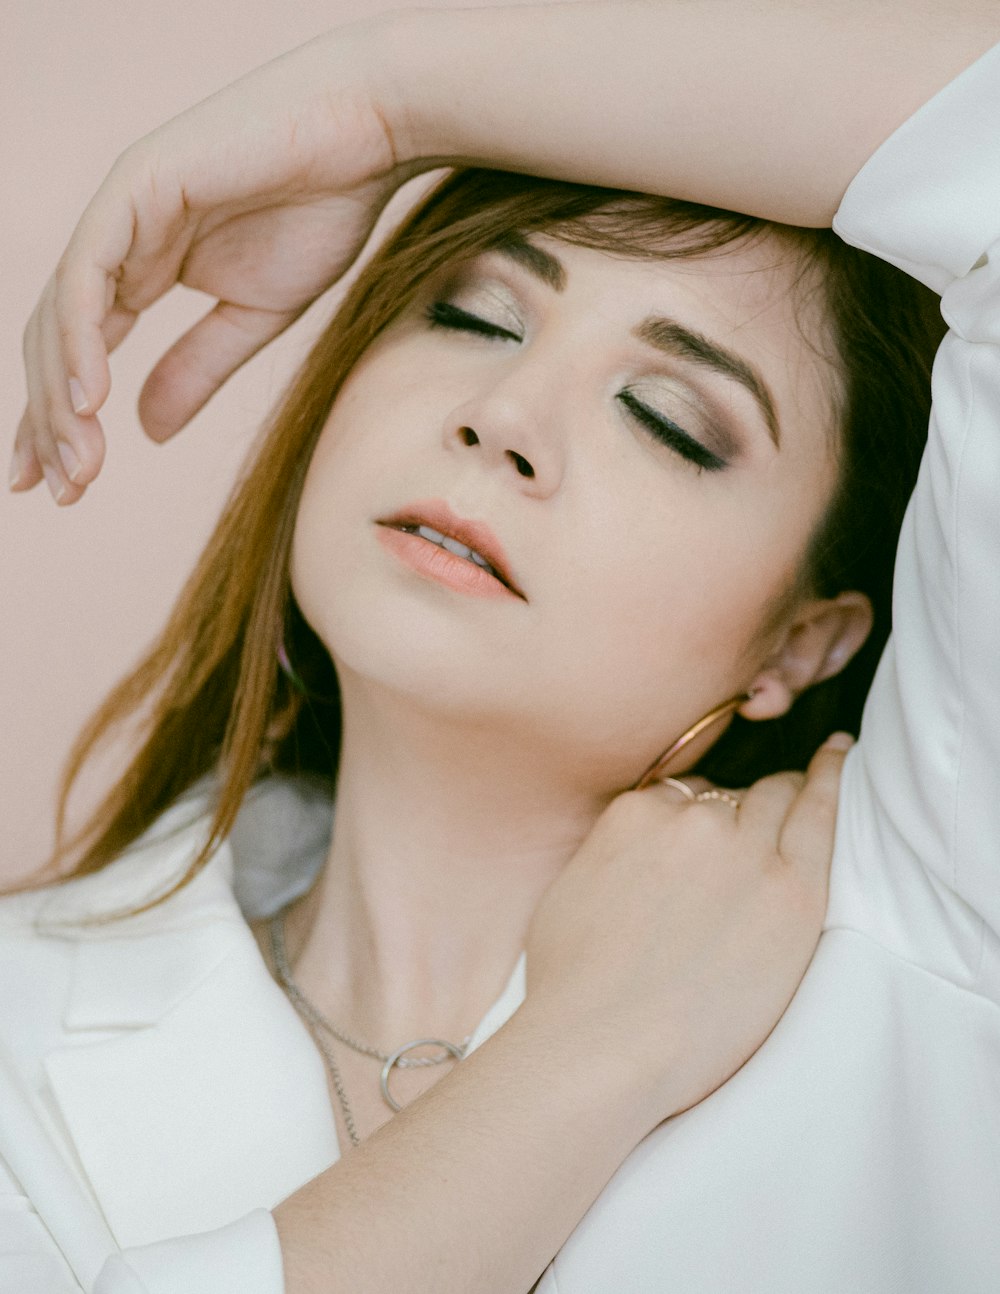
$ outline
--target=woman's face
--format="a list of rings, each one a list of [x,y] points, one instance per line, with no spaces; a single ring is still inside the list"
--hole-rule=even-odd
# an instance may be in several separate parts
[[[547,751],[569,751],[582,776],[613,788],[629,784],[681,731],[719,703],[753,686],[775,666],[792,612],[787,606],[808,544],[835,487],[834,372],[822,357],[823,321],[796,309],[796,259],[777,235],[698,259],[630,261],[535,234],[437,274],[355,367],[335,402],[311,461],[297,519],[292,556],[292,586],[300,608],[329,650],[344,684],[345,673],[405,696],[445,719],[491,724]],[[432,500],[491,531],[502,547],[517,594],[422,538],[385,525]],[[480,576],[482,587],[462,586],[461,570]]]

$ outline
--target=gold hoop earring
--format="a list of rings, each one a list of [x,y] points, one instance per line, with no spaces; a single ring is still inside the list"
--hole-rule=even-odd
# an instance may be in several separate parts
[[[753,691],[736,696],[716,707],[688,729],[665,751],[653,762],[630,789],[635,790],[643,789],[656,779],[657,773],[686,746],[707,728],[722,718],[731,714],[741,705],[753,698]]]

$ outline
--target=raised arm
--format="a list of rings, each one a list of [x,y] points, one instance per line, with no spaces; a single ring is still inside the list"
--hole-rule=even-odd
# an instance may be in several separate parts
[[[387,76],[381,90],[399,160],[425,158],[444,164],[484,165],[580,182],[670,195],[797,225],[828,226],[853,175],[892,131],[1000,37],[1000,11],[987,0],[812,0],[772,0],[750,7],[742,0],[601,0],[592,2],[444,11],[403,11],[386,27]]]
[[[1000,317],[1000,44],[977,61],[894,133],[854,179],[834,220],[840,237],[894,264],[941,294],[941,311],[950,328],[935,357],[928,443],[900,536],[893,588],[893,631],[867,700],[859,748],[846,781],[838,830],[841,863],[829,923],[863,931],[900,956],[997,1002],[1000,998],[1000,801],[996,793],[1000,753]]]
[[[284,328],[349,267],[387,199],[403,180],[434,165],[467,162],[679,196],[801,224],[828,224],[848,182],[876,146],[917,107],[1000,37],[1000,14],[989,0],[832,0],[811,4],[777,0],[748,9],[742,0],[604,0],[471,10],[409,10],[335,29],[248,75],[128,148],[88,206],[25,331],[28,404],[17,433],[12,471],[16,490],[30,489],[46,476],[60,503],[74,503],[100,471],[106,443],[97,415],[111,387],[107,357],[143,312],[177,281],[218,297],[218,305],[158,362],[140,395],[140,415],[150,437],[164,441],[181,428],[235,370]]]

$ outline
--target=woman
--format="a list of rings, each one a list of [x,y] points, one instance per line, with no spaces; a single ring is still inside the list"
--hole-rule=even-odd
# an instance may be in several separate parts
[[[782,283],[803,271],[793,240],[761,226],[739,246],[745,222],[653,199],[582,189],[475,170],[448,183],[375,259],[308,362],[222,522],[160,647],[125,689],[157,693],[172,640],[181,646],[150,742],[120,782],[130,801],[78,865],[74,884],[12,901],[6,983],[70,992],[69,1030],[39,1058],[102,1212],[134,1265],[163,1262],[161,1248],[136,1256],[142,1241],[202,1231],[279,1200],[388,1122],[391,1101],[411,1107],[443,1070],[426,1065],[379,1071],[334,1043],[329,1094],[311,1044],[273,991],[229,887],[248,915],[283,912],[294,985],[275,946],[272,965],[311,1024],[316,1011],[345,1019],[306,965],[312,955],[325,982],[340,951],[355,959],[349,1032],[367,1038],[454,1037],[448,1049],[475,1052],[498,1023],[489,1003],[524,980],[523,943],[532,954],[528,1010],[509,1039],[528,1090],[501,1103],[527,1140],[512,1163],[521,1176],[534,1156],[580,1178],[523,1250],[493,1278],[526,1290],[576,1217],[623,1153],[665,1115],[692,1103],[739,1065],[773,1023],[777,972],[810,952],[818,905],[788,867],[757,876],[761,826],[784,815],[788,794],[762,783],[740,808],[741,840],[730,796],[698,805],[710,841],[674,842],[674,857],[700,872],[681,900],[666,887],[656,839],[630,865],[606,830],[649,823],[647,790],[621,796],[649,763],[647,727],[659,746],[678,700],[669,676],[695,674],[691,627],[721,639],[704,687],[732,692],[752,652],[757,706],[781,685],[804,687],[808,641],[786,667],[772,640],[808,624],[819,631],[814,671],[826,666],[825,620],[851,633],[863,595],[799,596],[797,568],[830,495],[829,419],[786,427],[781,465],[754,396],[728,435],[742,441],[744,481],[733,493],[695,492],[725,469],[701,467],[710,450],[679,429],[656,434],[633,410],[683,401],[694,418],[704,383],[629,334],[638,298],[665,311],[688,279],[687,326],[717,329],[721,302],[740,318],[772,297],[776,251]],[[491,403],[531,366],[555,402],[567,398],[566,361],[614,376],[605,334],[614,321],[633,370],[626,401],[589,390],[571,418],[552,418],[547,443],[502,450],[497,412],[486,405],[438,444],[457,393]],[[668,592],[662,567],[718,509],[737,505],[746,531],[751,508],[759,514],[741,615],[733,551],[712,600],[680,570]],[[462,1161],[493,1176],[512,1153],[482,1141],[498,1110],[452,1102],[435,1154],[469,1123]],[[523,263],[572,276],[559,293],[548,287],[531,345],[510,346],[464,302],[511,323],[535,281]],[[583,1158],[558,1146],[582,1124],[581,1097],[557,1070],[582,1049],[605,1131]],[[452,515],[457,481],[494,495],[505,544]],[[695,1038],[708,1018],[724,1046],[697,1044],[698,1068],[678,1059],[677,1020],[669,1023],[662,983],[674,981]],[[422,519],[476,539],[505,578],[450,555],[410,530]],[[241,812],[201,874],[204,808],[225,814],[227,797]],[[257,685],[231,675],[232,649],[268,674],[265,706],[230,723]],[[778,296],[771,331],[824,374]],[[754,992],[732,991],[750,956],[734,920],[756,927]],[[591,882],[565,913],[569,855],[585,867],[588,839]],[[259,784],[212,794],[212,774],[243,767]],[[801,509],[761,508],[771,480],[802,496]],[[524,507],[523,525],[558,528],[516,551],[510,521]],[[330,842],[330,785],[309,796],[297,773],[328,781],[336,770],[336,833]],[[792,362],[762,358],[784,408]],[[594,517],[611,508],[625,518],[611,553]],[[278,609],[259,606],[279,586],[289,625],[276,657]],[[419,479],[452,502],[406,504]],[[101,1017],[111,1036],[81,1049],[81,1031]],[[420,780],[385,782],[400,753]],[[283,928],[255,925],[266,958]],[[722,452],[721,433],[703,415],[698,433]],[[318,819],[304,850],[295,810]],[[468,1229],[447,1220],[444,1238],[468,1246]],[[336,605],[341,628],[327,624],[315,598]],[[623,950],[595,957],[596,930]],[[4,1032],[19,1040],[25,1027],[21,1004]],[[818,469],[790,445],[810,436]],[[631,635],[621,634],[630,601],[640,608]],[[429,1219],[437,1230],[451,1210],[445,1197]],[[699,866],[708,845],[732,858]],[[383,1176],[354,1169],[368,1193]],[[513,1079],[509,1062],[498,1069],[502,1095]],[[567,486],[553,488],[557,452]],[[124,1034],[139,1019],[158,1033]],[[226,1281],[246,1279],[229,1257]],[[690,762],[690,741],[671,760]]]
[[[886,1279],[914,1288],[985,1288],[998,1271],[985,1218],[977,1222],[974,1209],[988,1210],[996,1198],[996,1176],[981,1142],[967,1137],[960,1127],[950,1129],[944,1142],[917,1109],[911,1109],[901,1132],[873,1129],[870,1122],[884,1069],[908,1090],[958,1099],[958,1108],[979,1108],[984,1119],[991,1117],[984,1097],[989,1079],[983,1060],[995,1038],[990,1021],[995,1010],[989,991],[988,927],[976,913],[990,913],[982,842],[969,829],[974,814],[993,811],[982,795],[967,801],[968,779],[988,767],[989,728],[961,707],[965,743],[953,758],[944,758],[934,742],[909,747],[912,769],[891,769],[883,748],[881,761],[854,759],[849,766],[839,841],[842,887],[835,895],[828,926],[844,928],[827,932],[824,957],[814,963],[807,985],[770,1044],[743,1073],[747,1081],[730,1083],[718,1095],[722,1100],[691,1110],[686,1121],[674,1121],[645,1143],[641,1153],[632,1157],[545,1278],[552,1288],[660,1288],[674,1280],[694,1289],[693,1280],[701,1280],[704,1288],[734,1287],[743,1279],[745,1288],[798,1288],[805,1280],[811,1288],[887,1288]],[[783,606],[776,639],[762,655],[757,624],[744,623],[746,655],[753,656],[748,643],[754,643],[763,673],[738,682],[755,693],[742,703],[747,718],[754,718],[754,705],[778,711],[796,690],[795,666],[806,659],[806,670],[798,685],[818,677],[844,660],[858,640],[862,602],[837,603],[832,634],[829,608],[810,607],[810,615],[798,622],[794,617],[815,598]],[[487,360],[505,371],[492,370],[491,404],[478,386],[465,401],[478,415],[451,424],[450,452],[481,450],[499,472],[500,466],[531,484],[522,488],[542,492],[553,489],[553,449],[538,438],[531,454],[501,438],[503,404],[495,393],[505,381],[521,402],[520,412],[539,412],[541,395],[527,385],[533,369],[524,347],[508,375],[505,361]],[[814,465],[814,472],[799,479],[813,488],[802,509],[761,534],[775,541],[774,553],[801,555],[803,545],[833,494],[834,476],[822,474],[821,440],[806,438],[809,428],[818,437],[817,415],[823,407],[814,380],[823,369],[819,359],[809,368],[804,351],[793,351],[791,372],[783,366],[789,352],[774,345],[778,335],[787,346],[791,335],[787,313],[766,334],[772,362],[776,352],[781,362],[769,377],[786,382],[779,404],[799,410],[798,443]],[[925,651],[934,660],[947,659],[952,640],[927,631],[922,641],[912,627],[928,628],[920,595],[910,589],[899,626],[900,639],[914,655],[913,665],[891,654],[868,716],[866,730],[875,732],[865,749],[897,737],[900,711],[894,689],[908,689],[914,669],[926,676]],[[426,336],[405,332],[414,319],[373,347],[369,368],[362,362],[352,397],[357,407],[377,409],[384,390],[412,400],[413,375],[422,365]],[[785,1179],[777,1196],[749,1189],[733,1172],[734,1148],[747,1164],[779,1174],[794,1153],[794,1171],[817,1186],[833,1186],[836,1203],[845,1215],[831,1243],[811,1207],[816,1194],[805,1189],[790,1198]],[[973,650],[954,685],[922,698],[924,723],[934,722],[933,736],[953,731],[955,707],[972,687],[987,719],[996,705],[995,688],[988,687],[990,657]],[[956,497],[942,498],[927,484],[916,508],[916,540],[932,553],[943,553],[937,597],[949,600],[948,566],[955,550],[933,542],[952,533],[935,524],[955,514]],[[547,352],[569,363],[568,339],[587,316],[579,297],[568,315],[544,311],[535,298],[521,297],[518,306],[528,316],[527,300],[534,302],[532,320]],[[353,456],[348,403],[346,416],[342,405],[335,406],[326,430],[335,429],[310,462],[310,476],[323,481],[324,464],[342,455],[358,489],[366,484],[362,461]],[[987,92],[992,64],[987,59],[960,83],[962,90],[941,97],[921,120],[936,123],[954,111],[972,134],[973,111]],[[317,566],[317,529],[323,511],[315,504],[310,523],[308,478],[296,527],[302,526],[300,587],[316,591],[322,586],[322,566]],[[947,1220],[947,1240],[915,1225],[918,1218],[926,1221],[921,1166],[929,1160],[948,1185],[950,1213],[936,1200],[932,1217]],[[947,1036],[949,1051],[963,1061],[957,1074],[940,1075],[932,1058],[915,1057],[906,1045],[930,1027]],[[951,626],[961,643],[988,641],[981,602],[966,610],[964,600],[952,614],[942,615],[940,626]],[[849,230],[852,218],[859,232],[868,213],[885,218],[887,206],[865,193],[866,176],[861,177],[844,219]],[[896,179],[911,161],[909,136],[903,131],[867,174],[879,176],[879,165]],[[683,700],[676,694],[662,702],[664,710],[650,713],[649,676],[641,676],[637,685],[656,726],[678,712]],[[626,753],[615,736],[609,750],[595,753],[597,778],[606,780]],[[909,1203],[904,1204],[897,1185],[901,1149],[909,1139],[917,1144],[908,1176]],[[967,530],[984,511],[975,494],[976,481],[961,475],[962,499],[972,499],[962,518]],[[594,263],[578,255],[570,270],[570,292],[575,281],[596,292]],[[354,638],[355,665],[345,655],[348,671],[379,670],[379,661],[369,659],[372,643]],[[452,291],[485,294],[497,305],[504,305],[504,294],[478,280],[451,284]],[[712,642],[707,640],[702,647],[710,656],[705,673],[716,684],[735,663],[711,656]],[[980,437],[973,440],[979,480],[989,482],[994,468]],[[719,1134],[730,1113],[738,1119],[738,1129],[728,1129],[725,1157],[714,1148],[712,1130]],[[743,300],[757,313],[788,298],[773,292]],[[870,868],[866,882],[878,888],[877,901],[868,901],[865,888],[853,883],[853,871],[862,865]],[[980,242],[966,265],[957,253],[949,263],[951,276],[973,268],[984,249]],[[494,318],[486,321],[496,344],[500,328],[514,335],[519,347],[528,337]],[[761,282],[762,262],[740,266],[744,285]],[[769,1235],[780,1206],[785,1226],[794,1212],[790,1235]],[[708,1215],[708,1203],[730,1200],[741,1212]],[[835,1111],[835,1126],[815,1132],[815,1121],[824,1108]],[[947,459],[950,442],[945,425],[931,453]],[[623,1248],[607,1242],[634,1230],[643,1243]],[[951,293],[954,310],[975,310],[976,300]],[[314,964],[329,965],[327,954],[337,951],[314,944]],[[827,1103],[801,1100],[802,1091],[823,1089]],[[908,258],[911,265],[925,262],[926,251],[910,227],[906,229],[923,255]],[[751,518],[764,518],[766,493],[759,493]],[[900,200],[892,228],[905,225],[906,201]],[[725,569],[714,564],[709,588],[718,588]],[[351,625],[323,626],[324,633],[348,635]],[[895,1038],[889,1026],[894,1005],[902,1022]],[[422,694],[424,682],[413,675],[409,685],[412,696]],[[909,843],[917,814],[924,816],[915,846]],[[466,309],[451,300],[451,328]],[[508,424],[523,433],[532,426],[523,416]],[[470,687],[477,658],[457,685]],[[428,622],[428,648],[443,626]],[[459,369],[469,379],[469,351],[463,351]],[[946,414],[959,400],[946,390],[943,407]],[[358,790],[354,813],[364,817],[363,791]],[[737,331],[747,316],[729,316],[731,331]],[[853,1105],[840,1087],[850,1074]],[[929,277],[938,288],[947,285],[943,271]],[[951,43],[942,58],[965,58]],[[441,748],[429,743],[431,772]],[[621,332],[623,302],[611,315]],[[888,1205],[893,1210],[872,1223],[873,1212]],[[958,342],[957,367],[961,369],[966,342]],[[781,139],[767,141],[782,161]],[[672,293],[681,293],[681,278],[669,279]],[[689,747],[680,763],[681,772],[696,751]],[[523,650],[515,634],[509,642],[513,654]],[[769,602],[772,587],[754,607],[758,611]],[[736,1275],[729,1256],[738,1252],[740,1271]],[[531,744],[544,745],[536,723]],[[406,518],[388,514],[381,520],[408,523]],[[395,459],[394,471],[404,473],[405,459]],[[736,595],[733,585],[723,586],[730,602]],[[295,967],[309,964],[307,947]],[[798,649],[785,655],[782,649],[794,640]],[[572,720],[572,710],[562,709],[563,724]],[[962,253],[976,241],[968,231]],[[493,428],[491,435],[481,436],[478,424]],[[862,1166],[864,1195],[856,1195]],[[854,1001],[855,986],[863,986],[864,996]],[[819,610],[819,642],[812,612]],[[702,458],[703,476],[711,470],[709,460]],[[353,596],[364,597],[363,578]],[[350,734],[350,701],[344,708]],[[840,1183],[850,1173],[851,1191]],[[951,833],[960,830],[960,851]],[[523,328],[527,320],[522,315],[513,321]],[[530,590],[520,589],[530,606]],[[812,91],[819,98],[825,87],[819,86]],[[708,452],[720,458],[718,444]],[[518,583],[515,569],[507,583]],[[733,549],[726,548],[723,555],[733,559]],[[537,253],[541,239],[530,240]],[[929,614],[941,615],[935,603]],[[509,295],[504,308],[513,310]],[[544,313],[548,328],[538,322]],[[527,390],[536,392],[528,404]],[[559,709],[560,693],[552,703]],[[617,461],[608,467],[623,470]]]

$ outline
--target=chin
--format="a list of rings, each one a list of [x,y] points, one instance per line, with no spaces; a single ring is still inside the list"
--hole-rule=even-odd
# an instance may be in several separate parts
[[[413,607],[404,608],[399,598],[366,598],[364,607],[339,599],[336,611],[328,607],[315,617],[302,607],[312,627],[328,648],[343,689],[354,680],[416,703],[420,709],[464,721],[474,720],[521,721],[513,706],[514,692],[505,676],[497,674],[495,642],[480,643],[478,652],[471,631],[464,642],[458,641],[455,622],[433,614],[416,614]]]

